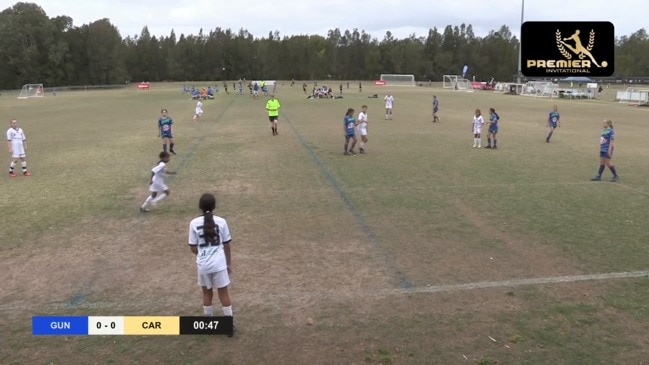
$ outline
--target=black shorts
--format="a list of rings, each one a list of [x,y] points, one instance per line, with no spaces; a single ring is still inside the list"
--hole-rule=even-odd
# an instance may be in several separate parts
[[[278,121],[278,116],[269,116],[269,121],[271,122]]]

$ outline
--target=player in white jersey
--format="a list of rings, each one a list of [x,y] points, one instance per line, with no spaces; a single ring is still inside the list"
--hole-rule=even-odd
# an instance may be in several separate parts
[[[140,207],[140,212],[149,212],[151,207],[167,197],[171,193],[165,183],[165,176],[175,174],[175,172],[167,171],[166,166],[170,159],[170,155],[165,151],[159,153],[160,160],[156,166],[152,168],[149,186],[150,195]]]
[[[203,104],[201,100],[198,100],[195,110],[195,114],[193,118],[195,121],[199,120],[203,113]]]
[[[199,208],[202,212],[202,216],[196,217],[190,222],[188,242],[191,250],[196,256],[196,260],[198,276],[198,285],[202,287],[203,299],[203,307],[204,315],[213,316],[213,288],[216,288],[224,316],[233,316],[231,302],[228,289],[230,282],[229,274],[231,273],[231,250],[230,245],[231,237],[227,221],[221,217],[213,215],[216,203],[213,194],[204,193],[199,200]]]
[[[473,148],[481,148],[481,129],[485,122],[481,114],[481,113],[480,109],[476,109],[475,112],[473,119],[472,129],[474,137],[474,141]]]
[[[386,113],[385,118],[386,119],[392,119],[392,112],[394,100],[394,97],[389,93],[384,97]]]
[[[358,116],[357,121],[358,128],[361,139],[359,150],[362,155],[366,153],[364,148],[366,143],[368,142],[367,131],[367,106],[363,105],[361,111]]]
[[[16,177],[15,168],[19,160],[21,161],[22,171],[24,176],[31,176],[31,173],[27,171],[26,154],[26,137],[21,127],[19,127],[16,119],[12,119],[10,122],[10,127],[6,132],[9,152],[12,156],[12,160],[9,169],[9,177]]]

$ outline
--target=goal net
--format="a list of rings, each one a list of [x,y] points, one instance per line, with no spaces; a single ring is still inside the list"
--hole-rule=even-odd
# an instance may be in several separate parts
[[[469,80],[457,75],[443,75],[443,88],[447,88],[455,90],[462,91],[472,92],[474,91]]]
[[[524,85],[521,95],[527,96],[544,97],[550,97],[550,98],[558,96],[556,92],[558,85],[551,82],[543,81],[531,81]]]
[[[42,82],[41,84],[25,84],[22,88],[20,93],[18,97],[18,99],[22,99],[38,97],[43,97],[44,95],[44,90]]]
[[[386,85],[391,86],[416,86],[415,77],[411,74],[380,74],[380,81],[385,81]]]

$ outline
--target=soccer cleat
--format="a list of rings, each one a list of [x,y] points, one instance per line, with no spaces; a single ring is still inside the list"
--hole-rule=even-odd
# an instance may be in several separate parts
[[[365,154],[366,153],[364,149],[362,148],[360,148],[359,151],[361,154]]]
[[[24,173],[23,171],[23,176],[31,176],[31,173],[27,171],[25,171]]]
[[[546,138],[546,143],[549,143],[550,141],[550,139],[548,138]]]
[[[488,149],[491,149],[492,148],[491,145],[489,145],[484,148]]]
[[[352,149],[350,149],[349,152],[354,155],[356,154],[354,150]]]
[[[610,181],[611,182],[618,182],[619,178],[619,177],[620,176],[616,175],[612,177]]]
[[[591,177],[591,181],[601,181],[601,176],[599,175],[594,176],[592,179]]]
[[[16,177],[16,176],[15,172],[11,171],[9,173],[10,178],[11,177]]]
[[[347,155],[352,155],[348,152],[345,152],[342,154]]]
[[[176,152],[174,150],[170,150],[169,152],[175,155],[176,155]]]
[[[140,212],[147,213],[145,212],[150,212],[150,209],[142,207],[140,207]]]

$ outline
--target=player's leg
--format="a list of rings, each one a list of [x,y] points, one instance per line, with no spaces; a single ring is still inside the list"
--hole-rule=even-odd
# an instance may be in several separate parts
[[[357,139],[355,135],[353,135],[352,137],[351,135],[352,143],[351,148],[349,150],[350,153],[354,155],[355,155],[354,147],[355,147],[357,143]]]
[[[611,160],[612,156],[607,156],[610,158],[606,158],[605,161],[606,166],[608,167],[613,174],[613,176],[611,180],[609,181],[613,182],[617,182],[619,179],[615,166],[611,163]]]
[[[170,135],[168,138],[169,144],[169,148],[170,146],[169,152],[175,155],[177,153],[174,150],[174,140],[172,136]]]
[[[386,107],[385,112],[385,119],[387,120],[388,118],[389,108]]]
[[[164,190],[161,194],[159,194],[152,199],[151,203],[154,205],[156,205],[156,204],[164,199],[169,196],[170,192],[166,186],[165,185]]]
[[[477,137],[478,135],[476,130],[474,128],[473,133],[473,148],[476,148],[477,146]]]
[[[549,143],[552,136],[555,128],[554,127],[551,123],[549,126],[549,130],[548,134],[546,138],[546,142]]]
[[[162,143],[163,151],[165,152],[167,151],[168,139],[164,134],[162,137],[163,145]]]
[[[492,134],[493,147],[491,148],[496,149],[497,149],[497,128]]]
[[[478,143],[477,147],[480,148],[481,148],[481,131],[478,131],[477,136],[477,143]]]
[[[21,162],[22,172],[24,176],[31,176],[31,174],[27,169],[27,164],[26,159],[24,155],[23,155],[19,158]]]
[[[156,197],[157,193],[158,192],[153,191],[147,198],[141,206],[140,209],[141,212],[148,212],[150,211],[149,207],[153,199]]]
[[[601,177],[605,169],[606,165],[607,162],[603,152],[600,152],[600,162],[598,172],[591,180],[594,181],[600,181],[601,179]]]
[[[361,142],[359,148],[360,153],[365,153],[365,148],[364,150],[365,145],[367,142],[368,141],[367,134],[361,134]]]
[[[15,171],[15,166],[17,165],[18,159],[17,157],[12,157],[12,160],[10,164],[9,170],[9,174],[11,177],[15,177],[16,176]]]
[[[351,139],[351,136],[347,135],[345,137],[344,151],[344,155],[349,155],[350,153],[348,151],[349,140]]]

